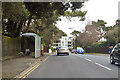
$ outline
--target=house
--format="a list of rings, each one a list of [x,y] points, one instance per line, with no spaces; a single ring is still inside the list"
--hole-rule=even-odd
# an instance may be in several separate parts
[[[100,42],[106,42],[108,40],[104,37],[102,37],[97,41]]]
[[[108,40],[106,39],[105,36],[107,32],[104,31],[100,36],[99,34],[99,38],[97,42],[104,42]]]
[[[60,38],[59,41],[54,42],[53,44],[53,48],[57,48],[61,46],[66,46],[70,49],[74,48],[73,47],[73,38],[66,36],[62,36],[61,40]]]

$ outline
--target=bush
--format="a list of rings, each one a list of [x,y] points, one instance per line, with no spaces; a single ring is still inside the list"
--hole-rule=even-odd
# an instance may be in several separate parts
[[[89,48],[102,47],[107,46],[107,42],[96,42],[98,43],[94,43],[90,46],[89,47]]]
[[[24,53],[22,52],[17,53],[18,56],[24,56]]]
[[[69,51],[72,51],[71,47],[70,49],[69,47]]]

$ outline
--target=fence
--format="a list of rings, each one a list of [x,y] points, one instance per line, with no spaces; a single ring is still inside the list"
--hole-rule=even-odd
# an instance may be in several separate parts
[[[12,38],[4,36],[3,35],[2,42],[2,57],[9,56],[13,56],[17,55],[17,52],[18,54],[21,50],[21,38]]]
[[[86,48],[86,53],[101,53],[108,54],[109,50],[109,47],[97,47],[95,48]]]

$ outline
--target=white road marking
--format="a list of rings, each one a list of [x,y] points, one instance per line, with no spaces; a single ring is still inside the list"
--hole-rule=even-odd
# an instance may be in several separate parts
[[[111,71],[111,69],[105,66],[98,63],[95,63],[95,64],[104,68],[110,71]],[[90,62],[91,62],[93,61],[87,58],[83,58],[86,60]],[[85,55],[81,55],[78,57],[83,57]],[[77,54],[76,56],[78,56]],[[108,56],[108,58],[109,58],[109,57]]]
[[[98,63],[95,63],[95,64],[100,66],[110,71],[111,71],[111,69]]]
[[[91,60],[86,58],[84,59],[91,62]]]

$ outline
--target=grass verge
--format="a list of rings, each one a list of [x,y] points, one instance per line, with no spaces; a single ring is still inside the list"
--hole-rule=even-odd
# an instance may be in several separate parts
[[[101,53],[86,53],[84,54],[96,55],[107,55],[109,54]]]

